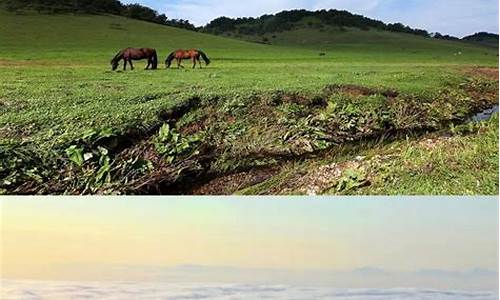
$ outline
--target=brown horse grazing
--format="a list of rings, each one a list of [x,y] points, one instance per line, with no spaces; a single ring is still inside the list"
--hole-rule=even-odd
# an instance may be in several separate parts
[[[127,48],[119,51],[116,55],[111,61],[112,71],[116,70],[118,66],[121,59],[123,59],[124,63],[123,70],[126,70],[127,62],[129,63],[132,70],[134,69],[132,62],[132,60],[138,60],[147,59],[148,63],[145,69],[147,70],[151,66],[152,69],[157,69],[157,54],[155,49],[149,48]]]
[[[193,67],[192,67],[194,70],[197,61],[201,70],[202,66],[200,60],[200,56],[202,57],[206,64],[206,65],[210,65],[210,60],[204,52],[200,50],[196,49],[185,50],[179,49],[169,54],[165,61],[166,68],[169,68],[173,60],[176,59],[178,68],[180,67],[185,68],[181,65],[181,61],[184,59],[192,59],[193,63]]]

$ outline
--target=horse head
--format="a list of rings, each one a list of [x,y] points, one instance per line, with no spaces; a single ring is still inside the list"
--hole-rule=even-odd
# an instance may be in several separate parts
[[[175,51],[171,53],[167,56],[167,57],[165,61],[165,66],[166,68],[170,68],[171,64],[171,63],[175,57]]]
[[[112,60],[110,64],[111,64],[112,68],[112,71],[115,71],[119,65],[118,61],[116,60]]]

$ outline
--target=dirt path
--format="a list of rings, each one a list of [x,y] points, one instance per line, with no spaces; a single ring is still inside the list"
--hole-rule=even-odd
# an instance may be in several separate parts
[[[238,191],[262,182],[270,178],[279,173],[280,169],[279,167],[270,167],[268,168],[263,168],[253,169],[249,171],[232,174],[216,178],[196,188],[191,191],[193,195],[228,195],[233,194]]]
[[[472,68],[466,68],[465,71],[466,74],[473,77],[477,76],[484,77],[494,80],[498,81],[499,79],[499,70],[498,68],[488,67],[474,67]]]

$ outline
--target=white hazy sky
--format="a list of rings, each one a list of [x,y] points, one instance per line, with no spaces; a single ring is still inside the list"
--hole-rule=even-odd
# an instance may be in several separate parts
[[[141,280],[154,279],[200,281],[217,279],[224,281],[238,277],[244,282],[249,278],[278,278],[296,283],[309,282],[308,278],[327,283],[332,281],[346,285],[361,283],[366,286],[371,279],[376,287],[405,286],[427,279],[425,286],[434,285],[445,288],[484,285],[491,289],[498,283],[496,274],[498,263],[498,200],[494,198],[485,199],[440,199],[394,200],[374,199],[356,200],[352,198],[343,200],[322,199],[280,200],[266,198],[224,199],[169,199],[130,197],[116,200],[80,198],[68,200],[54,199],[1,200],[1,274],[3,278],[18,278],[84,280],[100,278],[110,280]]]
[[[353,13],[360,14],[387,22],[401,22],[413,27],[425,29],[431,32],[439,32],[460,37],[480,31],[485,31],[498,33],[498,0],[492,0],[255,0],[242,2],[231,0],[171,0],[167,1],[155,0],[125,0],[124,3],[140,3],[156,9],[170,18],[178,18],[187,19],[196,25],[203,25],[215,18],[222,16],[234,17],[251,16],[255,17],[264,14],[270,14],[285,10],[302,8],[311,10],[335,8],[347,10]]]

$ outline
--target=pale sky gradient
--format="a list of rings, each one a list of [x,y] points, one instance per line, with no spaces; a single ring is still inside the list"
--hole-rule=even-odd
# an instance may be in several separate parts
[[[487,200],[447,200],[438,198],[411,200],[356,200],[352,198],[342,201],[328,199],[280,200],[266,198],[183,199],[170,199],[129,197],[125,199],[110,200],[82,198],[67,200],[45,198],[36,200],[2,199],[1,244],[2,278],[20,278],[86,280],[104,277],[111,280],[148,279],[154,274],[177,275],[194,270],[210,278],[229,273],[227,268],[248,272],[258,270],[291,270],[297,272],[326,272],[337,271],[378,273],[383,271],[413,273],[430,269],[432,273],[466,271],[483,273],[483,268],[496,272],[498,264],[497,214],[499,202],[494,197]],[[199,268],[207,268],[214,272],[202,273]]]
[[[219,16],[238,17],[250,16],[255,17],[265,14],[272,14],[283,10],[300,9],[316,10],[321,9],[342,9],[386,22],[400,22],[410,26],[444,34],[449,34],[460,37],[482,31],[498,33],[498,0],[492,0],[360,0],[257,0],[242,2],[231,0],[171,0],[167,1],[153,0],[125,0],[124,3],[140,3],[156,9],[171,19],[176,18],[188,19],[196,25],[203,25]]]

